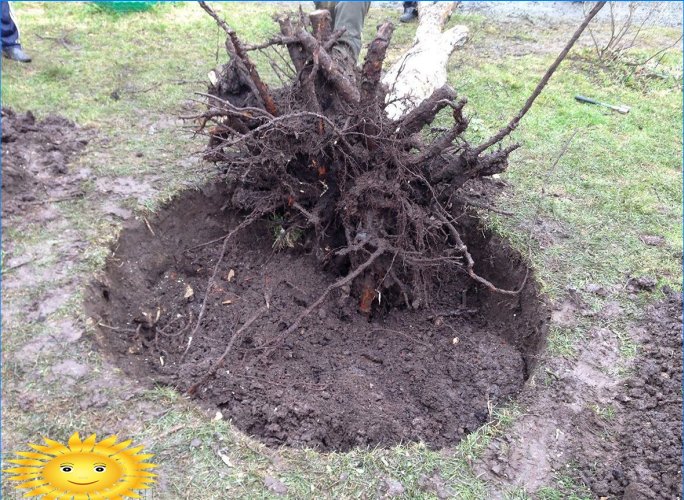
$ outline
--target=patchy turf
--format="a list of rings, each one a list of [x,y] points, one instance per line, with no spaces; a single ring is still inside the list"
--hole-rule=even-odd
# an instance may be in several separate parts
[[[4,215],[22,215],[21,222],[29,222],[33,220],[32,208],[39,209],[35,219],[46,223],[56,213],[51,204],[77,198],[81,195],[74,186],[89,173],[81,172],[68,176],[68,162],[88,143],[88,132],[80,129],[70,121],[58,116],[48,116],[45,120],[37,122],[31,111],[18,115],[8,108],[3,108],[2,113],[3,176],[2,183],[2,211]]]
[[[18,112],[33,111],[39,120],[56,113],[97,132],[81,155],[71,160],[69,173],[91,169],[78,186],[85,197],[54,204],[54,218],[22,227],[18,218],[3,216],[3,456],[44,435],[63,441],[75,431],[120,434],[148,445],[160,465],[158,486],[147,498],[271,497],[285,492],[291,498],[364,498],[395,494],[410,498],[491,498],[495,491],[513,498],[570,498],[592,498],[581,478],[586,465],[580,462],[552,463],[535,486],[492,473],[493,455],[507,440],[518,457],[526,456],[512,439],[531,422],[524,411],[535,403],[529,399],[494,409],[493,420],[454,447],[435,452],[420,444],[328,454],[304,450],[269,449],[170,390],[144,388],[113,366],[94,346],[93,330],[81,308],[86,280],[101,269],[124,220],[144,219],[181,189],[204,183],[207,169],[192,154],[204,145],[178,126],[177,116],[195,108],[191,92],[205,89],[206,73],[223,58],[222,39],[212,21],[195,4],[173,3],[160,5],[148,12],[123,15],[102,12],[91,4],[16,2],[24,44],[35,58],[29,66],[3,61],[2,101]],[[681,91],[681,49],[664,59],[660,69],[674,78],[635,75],[625,80],[626,68],[596,68],[587,43],[558,72],[513,137],[524,144],[512,157],[500,206],[517,214],[508,218],[482,211],[490,227],[524,251],[532,234],[532,263],[543,291],[555,301],[556,311],[548,353],[528,387],[531,396],[543,385],[556,395],[566,394],[572,377],[583,376],[594,347],[609,348],[611,364],[598,370],[615,384],[634,371],[629,360],[642,350],[643,332],[634,332],[648,305],[665,296],[666,287],[681,289]],[[450,81],[477,111],[469,130],[483,138],[507,120],[520,106],[571,31],[570,27],[485,20],[482,16],[459,15],[451,20],[470,26],[472,40],[450,60]],[[258,41],[276,29],[270,18],[278,4],[229,4],[218,9],[250,41]],[[576,402],[580,411],[572,424],[590,423],[589,414],[610,420],[611,404],[589,390]],[[576,93],[631,105],[631,114],[622,115],[573,101]],[[649,54],[675,31],[662,28],[649,32],[638,52]],[[398,11],[373,8],[366,26],[366,41],[381,18],[396,17]],[[416,25],[399,25],[394,40],[408,45]],[[555,170],[549,166],[575,129],[577,134]],[[539,439],[556,435],[551,420],[539,420]],[[630,278],[654,278],[654,290],[629,284]],[[5,481],[3,497],[18,497]]]

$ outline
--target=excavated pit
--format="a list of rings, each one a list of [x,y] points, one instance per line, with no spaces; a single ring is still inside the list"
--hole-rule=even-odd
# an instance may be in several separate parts
[[[246,228],[229,245],[208,298],[204,319],[191,343],[188,338],[198,316],[209,279],[220,253],[220,242],[186,251],[190,248],[220,237],[241,222],[240,215],[221,210],[227,195],[222,183],[183,193],[153,220],[132,222],[124,228],[105,269],[105,279],[94,286],[86,307],[99,325],[98,342],[125,372],[147,384],[168,384],[184,391],[203,378],[223,352],[233,333],[251,317],[258,316],[235,344],[224,364],[194,395],[203,404],[218,407],[239,429],[270,446],[312,447],[324,451],[344,451],[359,446],[386,446],[409,441],[422,441],[434,449],[455,444],[489,420],[492,408],[515,397],[522,388],[546,336],[547,312],[531,278],[522,291],[517,297],[490,293],[459,271],[438,278],[429,308],[395,308],[368,318],[356,311],[357,303],[344,288],[333,291],[318,309],[303,321],[297,333],[283,339],[281,332],[339,276],[322,269],[316,259],[299,248],[278,252],[273,249],[277,221],[262,221]],[[479,273],[503,288],[516,288],[527,272],[523,258],[506,244],[480,228],[473,214],[462,213],[459,219]],[[256,314],[268,302],[268,309]]]

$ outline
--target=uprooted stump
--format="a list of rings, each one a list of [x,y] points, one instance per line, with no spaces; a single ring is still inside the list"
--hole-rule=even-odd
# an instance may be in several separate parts
[[[314,11],[309,22],[301,12],[297,23],[286,17],[278,19],[282,34],[258,46],[245,46],[231,28],[204,2],[198,2],[226,33],[226,48],[231,60],[211,79],[206,112],[192,118],[198,120],[197,132],[210,136],[205,157],[221,165],[231,191],[226,205],[247,215],[224,236],[208,243],[223,242],[207,286],[211,289],[230,243],[242,230],[268,216],[281,221],[273,248],[285,249],[299,245],[316,259],[317,265],[340,276],[283,329],[279,342],[296,332],[302,322],[336,290],[349,287],[361,313],[368,317],[399,307],[417,309],[430,306],[439,290],[440,277],[457,269],[491,291],[504,295],[518,295],[527,281],[526,274],[516,288],[499,287],[476,272],[476,262],[463,239],[456,215],[464,200],[460,191],[467,182],[503,172],[517,143],[491,150],[513,131],[602,4],[598,2],[547,71],[518,114],[496,134],[481,144],[471,145],[464,136],[469,124],[464,112],[466,99],[458,99],[454,90],[444,85],[409,112],[394,120],[387,117],[388,89],[381,81],[382,67],[394,27],[389,21],[380,24],[359,72],[340,40],[342,31],[331,32],[330,17],[325,11]],[[272,92],[258,72],[248,52],[275,47],[288,48],[294,80]],[[223,366],[236,341],[249,329],[256,316],[237,329],[224,352],[187,392],[193,395]],[[452,123],[429,140],[423,132],[445,108],[450,112]],[[186,348],[200,331],[209,295],[205,295]],[[264,308],[268,309],[269,298],[266,292]]]
[[[499,141],[474,146],[463,138],[469,124],[464,112],[467,101],[446,85],[401,118],[393,121],[386,116],[388,88],[381,83],[381,69],[394,27],[389,21],[380,25],[359,71],[331,46],[340,35],[324,28],[318,19],[311,34],[304,23],[280,18],[282,35],[254,48],[243,45],[235,33],[205,6],[229,34],[226,44],[231,60],[217,76],[207,95],[208,110],[199,117],[199,132],[210,136],[206,157],[221,165],[232,188],[229,204],[246,214],[248,224],[268,215],[282,217],[282,230],[276,245],[286,248],[300,237],[325,269],[347,270],[333,288],[350,285],[360,312],[369,315],[379,308],[389,309],[398,305],[415,308],[431,304],[434,281],[445,270],[457,267],[492,290],[510,294],[517,290],[503,290],[475,273],[471,255],[463,241],[452,208],[463,203],[462,187],[470,180],[503,172],[508,166],[508,155],[519,146],[514,144],[492,151],[488,150]],[[287,46],[297,76],[291,85],[271,91],[259,76],[248,54],[251,49],[278,46]],[[444,108],[450,111],[452,123],[431,138],[421,134]],[[295,321],[286,332],[293,332],[300,321]]]
[[[197,121],[196,132],[210,137],[205,156],[219,165],[224,182],[208,208],[181,200],[181,211],[132,230],[138,237],[121,240],[108,267],[108,281],[99,290],[96,310],[103,344],[116,353],[131,372],[148,375],[226,410],[239,427],[269,443],[337,449],[421,439],[435,446],[453,443],[488,419],[493,407],[518,392],[543,339],[544,316],[523,258],[509,250],[502,255],[472,220],[464,187],[507,169],[509,155],[518,145],[498,146],[516,127],[603,2],[596,4],[517,115],[495,135],[477,146],[466,141],[466,101],[445,85],[400,118],[387,118],[388,90],[381,82],[382,64],[394,29],[389,22],[381,24],[359,71],[335,45],[341,32],[332,32],[324,14],[316,11],[314,20],[279,18],[281,34],[259,46],[247,46],[205,3],[199,2],[227,33],[226,46],[231,60],[213,76],[206,97],[207,111],[190,118]],[[249,55],[251,51],[282,47],[291,59],[292,80],[274,91],[263,81]],[[450,126],[426,131],[441,111],[450,114]]]

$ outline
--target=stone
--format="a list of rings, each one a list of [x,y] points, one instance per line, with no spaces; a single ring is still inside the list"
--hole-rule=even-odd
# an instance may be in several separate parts
[[[272,476],[266,476],[264,479],[264,486],[270,491],[280,496],[288,494],[288,489],[286,485],[281,481],[279,479]]]

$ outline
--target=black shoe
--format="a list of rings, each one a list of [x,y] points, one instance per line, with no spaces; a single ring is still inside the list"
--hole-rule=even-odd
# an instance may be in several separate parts
[[[404,12],[400,18],[400,22],[404,22],[404,23],[413,21],[413,20],[418,18],[418,9],[415,7],[405,7]]]
[[[7,47],[2,48],[3,56],[9,59],[25,63],[31,62],[31,58],[24,52],[20,46],[13,46]]]

